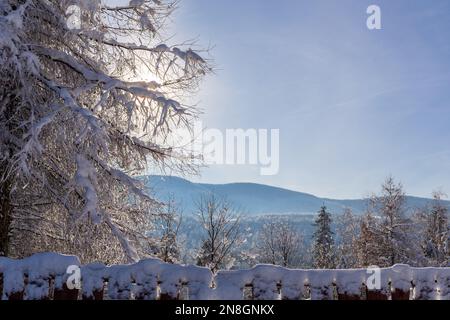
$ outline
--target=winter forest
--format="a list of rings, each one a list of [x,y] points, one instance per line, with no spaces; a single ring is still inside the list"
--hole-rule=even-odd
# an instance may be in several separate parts
[[[354,212],[349,208],[343,208],[343,212],[333,212],[325,205],[316,208],[311,226],[313,233],[309,235],[294,227],[288,218],[273,216],[256,229],[244,223],[245,209],[226,199],[209,193],[195,200],[195,214],[186,228],[196,229],[201,240],[190,246],[180,230],[186,222],[183,206],[173,198],[163,201],[157,199],[141,178],[151,170],[185,177],[197,176],[204,165],[203,156],[177,143],[184,132],[192,132],[195,121],[205,113],[214,112],[214,106],[197,103],[196,94],[211,77],[220,77],[214,56],[214,48],[200,46],[201,41],[188,39],[177,44],[170,35],[172,14],[183,2],[168,0],[131,0],[118,5],[113,1],[86,0],[0,0],[0,257],[23,258],[39,252],[54,252],[79,256],[82,263],[101,262],[108,265],[130,263],[152,256],[173,264],[189,263],[207,267],[213,271],[246,268],[259,264],[272,264],[292,268],[337,269],[364,268],[370,266],[389,267],[396,264],[442,267],[449,265],[450,253],[448,206],[444,192],[435,191],[426,206],[407,208],[405,188],[393,177],[386,178],[380,189],[366,199],[365,212]]]

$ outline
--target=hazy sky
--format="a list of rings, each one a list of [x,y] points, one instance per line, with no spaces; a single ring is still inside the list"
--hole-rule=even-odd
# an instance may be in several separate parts
[[[264,183],[329,197],[346,198],[360,197],[377,190],[385,177],[391,174],[403,183],[408,194],[429,196],[432,190],[440,187],[450,193],[450,4],[448,0],[419,1],[404,0],[388,1],[373,0],[309,1],[289,0],[271,1],[253,0],[239,1],[183,0],[174,17],[176,37],[182,39],[197,37],[201,45],[214,45],[212,52],[217,68],[217,74],[207,79],[198,98],[205,113],[203,120],[210,128],[280,128],[280,173],[275,176],[260,176],[258,167],[238,166],[213,166],[202,171],[202,177],[196,181],[217,183],[236,182],[251,182]],[[369,31],[366,26],[366,9],[371,4],[380,5],[382,12],[382,30]]]

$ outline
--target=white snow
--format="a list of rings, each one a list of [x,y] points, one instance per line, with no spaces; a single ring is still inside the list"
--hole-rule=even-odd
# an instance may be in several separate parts
[[[39,253],[21,260],[17,260],[6,258],[0,258],[0,271],[3,275],[3,292],[2,299],[7,299],[12,293],[16,293],[24,291],[26,299],[39,299],[48,296],[49,283],[49,279],[58,277],[66,274],[67,267],[70,265],[81,265],[79,260],[76,256],[63,255],[52,253]],[[25,287],[25,275],[28,275],[28,283]]]
[[[359,296],[368,276],[367,269],[331,270],[296,270],[270,265],[258,265],[251,269],[226,271],[220,271],[215,275],[208,269],[203,267],[169,264],[157,259],[146,259],[133,264],[108,266],[98,263],[81,266],[81,292],[84,297],[93,297],[94,293],[102,291],[106,282],[109,299],[145,299],[150,300],[160,298],[199,300],[211,299],[216,300],[243,300],[245,288],[251,289],[247,294],[256,300],[291,299],[309,299],[316,300],[337,298],[335,293]],[[3,299],[7,299],[11,294],[24,292],[24,299],[40,299],[48,297],[50,288],[49,279],[55,279],[55,288],[61,288],[68,276],[66,272],[68,265],[80,266],[79,258],[52,253],[41,253],[22,260],[0,258],[0,274],[3,274]],[[393,290],[397,289],[407,292],[414,287],[414,299],[433,299],[450,300],[450,268],[413,268],[406,265],[396,265],[390,268],[380,269],[381,283],[381,291],[387,294],[389,289]]]
[[[94,168],[91,163],[87,160],[85,156],[80,154],[76,156],[77,169],[75,179],[77,185],[84,189],[85,197],[86,202],[81,215],[81,219],[90,218],[94,223],[99,224],[101,221],[101,215],[99,211],[97,193],[96,189],[97,181],[96,176],[96,172]]]

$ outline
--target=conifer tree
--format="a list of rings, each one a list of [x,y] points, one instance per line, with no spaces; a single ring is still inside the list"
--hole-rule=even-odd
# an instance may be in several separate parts
[[[331,221],[332,223],[331,214],[327,210],[326,206],[322,206],[315,221],[314,227],[316,228],[313,237],[313,260],[315,268],[324,269],[331,269],[336,267],[335,258],[335,248],[333,236],[333,233],[331,229]]]

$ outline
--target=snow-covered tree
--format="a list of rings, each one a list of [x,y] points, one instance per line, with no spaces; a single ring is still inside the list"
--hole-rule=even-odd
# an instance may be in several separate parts
[[[449,230],[448,209],[442,202],[443,192],[433,192],[433,200],[429,208],[425,208],[423,218],[424,223],[422,225],[424,229],[423,234],[422,244],[424,255],[427,260],[429,266],[448,266],[450,256],[449,247],[449,238],[450,234]]]
[[[200,198],[197,204],[197,212],[199,220],[203,233],[201,245],[198,251],[197,260],[198,265],[209,267],[214,272],[220,269],[228,269],[232,267],[236,259],[236,255],[239,254],[239,248],[244,240],[241,230],[239,213],[224,199],[219,199],[213,194]]]
[[[343,214],[337,217],[337,228],[336,232],[337,240],[337,264],[338,268],[346,269],[347,268],[356,268],[358,265],[357,244],[357,240],[359,236],[360,222],[358,218],[354,216],[350,208],[345,208]]]
[[[357,267],[367,267],[379,264],[379,257],[381,256],[380,245],[381,238],[380,237],[378,223],[372,212],[368,210],[365,215],[361,218],[359,235],[356,241]]]
[[[181,246],[178,235],[181,223],[182,223],[182,218],[179,205],[175,200],[174,196],[171,195],[165,205],[155,222],[155,228],[159,237],[159,241],[156,242],[153,250],[155,255],[165,262],[174,263],[180,262]]]
[[[315,231],[313,237],[313,248],[312,246],[313,263],[315,268],[324,269],[331,269],[336,267],[336,257],[335,246],[333,237],[333,233],[331,229],[331,222],[332,224],[331,214],[327,210],[327,206],[322,206],[315,221]]]
[[[284,266],[285,267],[299,267],[302,261],[302,254],[304,254],[304,247],[303,238],[287,221],[279,220],[278,220],[265,223],[259,233],[256,246],[258,250],[258,262]]]
[[[371,265],[376,265],[382,267],[392,266],[397,263],[407,263],[413,265],[420,265],[422,261],[420,250],[418,236],[418,232],[414,232],[414,224],[411,218],[406,217],[405,195],[401,183],[397,184],[391,176],[382,184],[381,194],[372,196],[369,200],[368,207],[368,211],[361,221],[360,232],[357,242],[358,262],[359,266],[364,267]]]
[[[405,196],[402,185],[399,182],[397,185],[392,177],[388,177],[382,186],[381,195],[373,197],[372,201],[375,213],[380,219],[378,226],[378,234],[380,238],[378,243],[379,251],[379,266],[391,266],[397,263],[415,263],[415,253],[416,249],[413,245],[410,231],[412,226],[411,220],[405,217]]]
[[[166,44],[162,34],[167,20],[174,8],[174,2],[161,0],[132,0],[126,5],[112,6],[96,0],[1,0],[0,7],[0,253],[15,256],[28,253],[22,250],[57,250],[80,255],[83,260],[102,260],[112,262],[136,260],[141,253],[140,249],[147,240],[145,235],[151,215],[160,205],[144,192],[141,184],[133,178],[150,166],[183,170],[195,169],[192,154],[176,147],[170,138],[177,129],[184,128],[189,130],[196,110],[184,103],[186,97],[195,92],[200,80],[211,70],[205,60],[187,44],[179,46]]]

